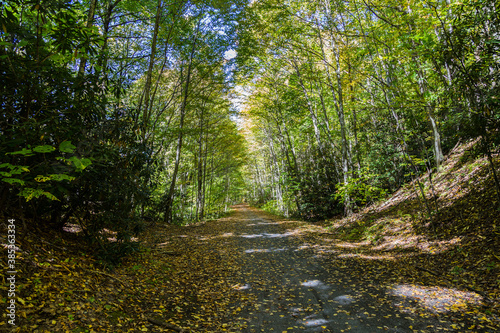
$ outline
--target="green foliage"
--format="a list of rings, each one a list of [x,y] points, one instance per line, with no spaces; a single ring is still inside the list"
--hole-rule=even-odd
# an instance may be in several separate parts
[[[156,13],[157,1],[138,2],[129,0],[109,2],[89,1],[13,1],[0,4],[0,69],[0,106],[3,112],[0,118],[0,207],[7,216],[22,214],[31,225],[61,229],[70,221],[79,224],[89,242],[104,262],[116,264],[120,257],[134,251],[133,236],[144,230],[143,216],[159,221],[164,213],[170,183],[175,184],[171,200],[174,222],[181,224],[222,215],[241,195],[237,192],[245,186],[239,169],[244,162],[246,148],[236,126],[229,118],[234,113],[228,101],[229,86],[224,73],[231,66],[225,63],[224,55],[233,43],[236,32],[236,18],[245,7],[242,1],[188,2],[162,1],[158,17],[151,17],[151,13]],[[174,176],[171,161],[176,159],[176,145],[181,135],[185,146],[179,145],[179,174]],[[109,231],[116,240],[111,241],[101,236]],[[154,35],[149,30],[156,28],[156,39],[137,37]]]
[[[312,180],[305,175],[297,185],[297,193],[301,194],[297,197],[300,207],[300,217],[301,217],[307,220],[321,220],[336,215],[341,214],[342,210],[341,202],[335,197],[331,195],[335,187],[331,182],[332,180],[325,177],[318,173]]]
[[[264,204],[260,208],[269,213],[277,215],[281,215],[282,212],[281,212],[277,203],[276,200],[272,200],[268,201]]]
[[[492,161],[491,152],[498,149],[499,108],[498,91],[499,65],[497,57],[500,45],[494,33],[500,26],[497,7],[490,0],[428,3],[415,2],[398,7],[387,1],[368,2],[356,1],[333,5],[318,1],[281,2],[272,0],[254,3],[242,18],[243,28],[237,62],[240,82],[251,94],[246,112],[252,123],[251,136],[263,148],[254,150],[260,167],[253,170],[253,188],[270,190],[253,191],[252,202],[281,201],[284,196],[293,194],[298,202],[296,213],[304,217],[334,216],[339,213],[338,204],[344,204],[343,214],[349,214],[355,206],[362,206],[398,189],[406,182],[425,172],[438,170],[443,156],[461,140],[482,137],[481,151]],[[291,179],[277,180],[284,171],[294,175]],[[497,192],[500,199],[500,185],[496,179]]]
[[[40,175],[34,175],[30,170],[28,166],[23,166],[13,165],[9,163],[4,163],[0,165],[0,169],[4,168],[9,170],[0,172],[0,180],[16,187],[18,191],[18,195],[22,197],[27,201],[44,196],[50,200],[60,200],[52,193],[56,191],[56,187],[53,183],[45,184],[49,182],[73,181],[75,177],[69,174],[75,171],[79,173],[92,163],[87,157],[82,159],[75,156],[68,158],[61,156],[56,157],[50,156],[54,164],[58,160],[60,165],[68,174],[64,173]],[[37,153],[42,154],[49,154],[55,152],[56,148],[50,145],[43,145],[30,148],[24,148],[18,151],[5,153],[6,156],[11,155],[22,155],[26,158],[33,156]],[[72,145],[70,141],[64,141],[59,147],[59,152],[72,153],[75,151],[71,147],[77,148]],[[73,170],[64,167],[68,165],[73,165]],[[29,159],[25,159],[25,163],[29,163]]]
[[[334,196],[338,200],[344,203],[347,200],[351,200],[359,206],[364,206],[384,198],[387,194],[387,190],[373,185],[373,181],[377,179],[377,174],[370,173],[369,169],[366,168],[361,170],[357,176],[351,178],[347,184],[337,184],[337,191]]]
[[[33,224],[46,225],[60,229],[71,219],[79,222],[90,242],[95,241],[105,227],[116,230],[120,243],[127,244],[138,229],[134,211],[147,200],[150,169],[150,145],[138,141],[133,120],[127,115],[132,113],[133,107],[122,108],[108,101],[109,87],[117,88],[98,72],[76,73],[72,70],[80,52],[88,58],[95,57],[103,44],[98,29],[86,27],[86,10],[81,4],[70,1],[44,2],[36,4],[13,2],[2,6],[0,12],[3,28],[0,32],[0,67],[3,71],[0,80],[0,105],[3,110],[0,120],[2,135],[0,139],[1,180],[0,189],[2,211],[10,217],[21,213]],[[114,249],[106,252],[117,256],[123,251]],[[19,195],[26,200],[18,200]]]

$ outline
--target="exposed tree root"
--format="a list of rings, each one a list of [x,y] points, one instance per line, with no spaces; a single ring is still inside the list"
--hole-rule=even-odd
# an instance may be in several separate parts
[[[187,333],[188,331],[184,329],[166,322],[157,319],[151,318],[147,318],[148,322],[155,325],[167,328],[168,329],[178,332],[182,332]]]

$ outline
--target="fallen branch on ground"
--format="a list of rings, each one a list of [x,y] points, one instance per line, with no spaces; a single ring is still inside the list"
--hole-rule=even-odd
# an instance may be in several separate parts
[[[115,280],[122,284],[124,286],[126,286],[124,282],[123,282],[119,279],[109,274],[103,272],[95,271],[90,271],[93,273],[103,275]]]
[[[184,332],[188,332],[188,331],[174,325],[157,319],[151,318],[147,318],[148,322],[155,325],[160,326],[179,332],[183,333]]]

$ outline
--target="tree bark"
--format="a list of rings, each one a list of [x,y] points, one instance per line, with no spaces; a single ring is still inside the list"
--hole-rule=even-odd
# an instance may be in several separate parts
[[[86,27],[88,28],[92,27],[94,21],[94,17],[95,11],[97,4],[97,0],[91,0],[89,10],[87,18]],[[86,56],[82,56],[80,60],[79,69],[78,71],[79,75],[83,75],[85,70],[87,60]]]
[[[187,101],[189,93],[189,89],[191,77],[191,73],[193,64],[194,53],[196,49],[197,38],[196,31],[194,38],[189,60],[189,61],[184,88],[183,100],[180,107],[180,112],[179,133],[177,143],[176,156],[172,178],[167,198],[166,206],[165,211],[165,219],[167,223],[172,223],[172,211],[173,199],[175,188],[177,175],[179,168],[181,157],[181,153],[183,141],[183,132],[184,122],[186,111]]]
[[[334,68],[336,77],[336,90],[335,90],[331,74],[329,69],[330,65],[327,60],[324,48],[324,44],[319,25],[317,21],[317,32],[320,44],[322,55],[322,59],[331,91],[338,117],[340,126],[341,138],[342,171],[343,175],[343,182],[344,186],[348,185],[350,178],[349,173],[351,164],[349,149],[349,144],[347,140],[347,132],[345,120],[345,116],[343,98],[343,90],[341,77],[340,58],[339,50],[337,48],[337,44],[334,38],[332,31],[329,30],[331,42],[331,48],[335,58],[335,67],[331,66]],[[346,191],[346,196],[344,199],[344,212],[346,216],[350,216],[352,213],[352,208],[351,201]]]
[[[296,72],[299,83],[303,91],[307,104],[310,115],[313,125],[316,140],[321,153],[324,157],[324,149],[323,144],[321,140],[317,117],[311,102],[311,100],[306,88],[296,59],[292,58],[292,62]]]
[[[144,89],[139,102],[138,109],[138,113],[140,113],[144,103],[143,120],[143,136],[145,136],[145,130],[149,121],[150,115],[149,116],[150,102],[150,96],[152,76],[156,53],[157,43],[157,39],[159,28],[159,24],[161,15],[162,1],[158,0],[157,7],[155,22],[151,47],[151,51],[148,69]]]
[[[196,210],[196,221],[203,219],[203,210],[202,206],[203,202],[203,134],[204,126],[203,122],[204,110],[204,104],[201,108],[200,120],[199,121],[198,155],[197,162],[197,187]]]

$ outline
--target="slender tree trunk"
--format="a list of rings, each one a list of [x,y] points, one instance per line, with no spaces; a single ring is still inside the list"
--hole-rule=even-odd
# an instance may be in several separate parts
[[[338,111],[338,115],[340,126],[341,131],[342,151],[342,162],[343,176],[344,186],[348,185],[350,178],[349,171],[350,173],[350,166],[352,163],[350,159],[349,144],[347,138],[347,133],[345,121],[345,117],[343,101],[342,86],[340,74],[340,58],[338,52],[334,51],[336,58],[336,66],[337,88],[338,104],[339,106]],[[349,217],[352,213],[352,206],[350,197],[347,195],[345,199],[345,215]]]
[[[421,69],[417,71],[418,79],[418,83],[420,94],[421,99],[425,102],[426,106],[425,107],[430,121],[433,134],[433,146],[436,168],[439,171],[441,163],[444,161],[444,157],[441,146],[441,140],[440,136],[436,122],[434,118],[433,110],[433,106],[425,99],[425,94],[428,90],[427,86],[424,81],[424,75]],[[415,57],[412,58],[418,65],[418,59]]]
[[[171,217],[172,211],[173,199],[175,188],[177,175],[181,158],[181,153],[183,141],[183,130],[188,96],[189,94],[189,90],[193,60],[194,54],[196,47],[197,36],[195,34],[194,38],[189,60],[189,61],[184,88],[183,100],[180,107],[180,114],[179,131],[177,143],[176,156],[172,178],[167,198],[166,206],[165,211],[165,218],[168,223],[171,223]]]
[[[497,173],[496,169],[491,152],[489,139],[487,133],[485,133],[481,136],[481,140],[483,145],[483,149],[486,153],[490,168],[495,184],[498,203],[498,207],[500,208],[500,182]]]
[[[300,175],[298,167],[297,161],[292,142],[290,138],[284,118],[280,108],[278,106],[278,115],[281,117],[276,119],[276,123],[278,130],[280,134],[280,141],[282,142],[282,146],[287,158],[287,162],[289,167],[292,172],[292,181],[297,181]],[[299,215],[301,215],[301,206],[299,201],[300,191],[297,191],[295,186],[293,190],[294,196],[294,200],[296,204]],[[285,136],[290,147],[289,150],[284,140],[284,136]],[[283,126],[283,134],[280,127],[280,126]],[[289,155],[293,156],[291,162]]]
[[[97,0],[91,0],[89,10],[87,18],[86,27],[88,28],[92,27],[94,21],[94,17],[95,11],[97,4]],[[78,71],[79,75],[83,75],[85,70],[87,60],[86,55],[85,55],[81,57]]]
[[[268,127],[267,132],[267,136],[269,144],[271,155],[273,165],[275,170],[272,174],[274,197],[276,198],[276,202],[279,209],[283,207],[283,202],[281,185],[280,180],[280,168],[278,160],[274,147],[273,138],[270,130]]]
[[[434,150],[436,166],[437,170],[439,171],[440,166],[443,161],[444,161],[444,157],[441,146],[441,141],[439,132],[435,121],[434,118],[430,112],[429,113],[428,115],[432,126],[434,139]]]
[[[157,38],[159,29],[159,25],[161,14],[162,4],[162,0],[158,0],[156,13],[155,24],[153,32],[153,36],[151,44],[151,52],[149,62],[148,70],[146,76],[146,80],[143,92],[140,99],[138,107],[138,113],[142,113],[141,112],[144,103],[143,118],[143,136],[145,136],[145,130],[149,121],[150,116],[149,111],[151,105],[150,96],[152,76],[156,53],[157,43]]]
[[[260,198],[264,198],[265,194],[262,184],[263,184],[263,180],[259,171],[259,169],[257,161],[255,163],[255,167],[257,175],[258,188],[259,194],[260,200]]]
[[[203,171],[203,176],[202,185],[203,183],[202,192],[202,199],[201,210],[200,214],[202,220],[205,216],[205,211],[206,191],[206,180],[207,170],[208,150],[208,132],[206,132],[206,136],[205,141],[206,142],[203,160],[203,168],[202,173]]]
[[[343,181],[344,186],[347,186],[350,180],[349,172],[351,163],[350,159],[349,146],[347,139],[347,131],[345,121],[345,116],[343,98],[343,89],[341,77],[340,58],[339,50],[337,48],[337,44],[334,38],[332,30],[330,31],[331,47],[333,53],[335,57],[335,67],[331,66],[326,57],[323,39],[319,26],[319,22],[317,22],[317,32],[320,43],[323,64],[327,75],[327,80],[331,90],[340,125],[342,165]],[[350,216],[352,213],[352,207],[351,200],[347,192],[344,201],[344,212],[346,216]],[[336,88],[335,90],[334,85],[330,71],[330,67],[334,68],[336,77]]]
[[[313,125],[316,140],[321,153],[324,157],[324,150],[323,145],[320,134],[317,117],[315,112],[310,98],[304,83],[298,64],[296,60],[292,58],[292,62],[299,80],[299,83],[303,91],[307,104],[310,115]]]
[[[226,178],[225,193],[226,193],[224,201],[224,212],[227,212],[228,208],[229,200],[229,195],[230,179],[227,169],[226,172]]]
[[[102,75],[103,78],[107,79],[107,68],[108,56],[107,52],[108,48],[108,43],[110,27],[111,20],[113,13],[114,9],[122,0],[117,0],[114,2],[110,1],[106,2],[109,4],[105,8],[105,12],[103,18],[103,43],[101,47],[100,54],[98,62],[98,67],[97,71],[96,71],[98,75]]]
[[[201,220],[203,217],[201,213],[202,212],[203,190],[203,131],[204,127],[203,125],[204,107],[205,106],[201,107],[201,111],[199,123],[198,151],[197,166],[197,188],[196,211],[196,220]]]
[[[352,119],[353,125],[352,123],[354,138],[354,149],[356,156],[356,160],[358,169],[358,173],[361,172],[361,161],[359,147],[358,137],[357,118],[356,107],[354,106],[355,102],[355,93],[353,85],[354,85],[352,77],[352,67],[350,63],[348,65],[349,70],[348,72],[349,76],[350,88],[350,93],[351,95],[350,99],[352,107]]]

